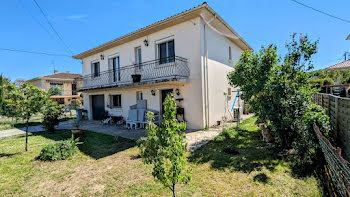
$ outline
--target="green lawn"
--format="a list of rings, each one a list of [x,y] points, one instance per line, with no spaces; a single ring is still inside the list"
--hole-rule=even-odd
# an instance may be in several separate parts
[[[25,121],[20,120],[16,122],[17,121],[12,121],[12,119],[6,118],[7,119],[3,118],[4,119],[0,119],[0,131],[3,130],[15,128],[18,128],[25,127]],[[43,120],[41,119],[35,119],[37,120],[33,120],[29,121],[29,126],[32,126],[41,125]],[[62,117],[61,116],[60,121],[64,121],[77,118],[75,117],[77,116],[65,116],[67,117]]]
[[[40,133],[32,134],[29,138],[29,151],[24,153],[24,135],[17,136],[0,139],[0,196],[126,196],[171,196],[169,190],[164,188],[160,183],[154,181],[151,172],[151,166],[143,164],[138,155],[138,151],[134,141],[121,138],[116,139],[112,136],[86,131],[86,136],[83,144],[79,146],[78,154],[66,161],[46,162],[38,161],[34,158],[39,155],[41,149],[44,145],[70,137],[70,132],[63,130],[54,134]],[[295,175],[293,169],[294,164],[292,159],[288,156],[275,153],[274,148],[260,141],[260,133],[253,123],[256,119],[252,118],[242,122],[241,131],[227,130],[197,151],[188,154],[190,164],[193,169],[193,180],[187,185],[179,185],[177,192],[178,196],[322,196],[318,181],[312,176],[305,176]],[[239,154],[231,155],[224,152],[227,148],[236,150]]]

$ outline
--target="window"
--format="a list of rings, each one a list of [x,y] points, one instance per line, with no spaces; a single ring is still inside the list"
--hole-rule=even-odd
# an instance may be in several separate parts
[[[121,95],[112,95],[110,96],[111,102],[111,107],[114,108],[121,108]]]
[[[142,91],[137,91],[136,94],[136,99],[139,100],[143,100],[143,95]]]
[[[56,94],[58,95],[62,95],[63,89],[63,84],[61,83],[50,83],[50,88],[52,88],[54,90],[58,88],[60,88],[60,91]]]
[[[161,64],[172,62],[176,61],[175,60],[174,39],[166,42],[158,44],[158,55],[160,63]]]
[[[93,63],[92,64],[92,71],[93,77],[97,77],[100,76],[100,62],[95,62]]]
[[[232,60],[231,47],[229,45],[229,60]]]
[[[113,70],[113,82],[121,81],[120,80],[120,60],[119,56],[115,56],[117,57],[113,57],[108,59],[109,63],[109,68]]]
[[[138,67],[138,69],[142,69],[142,58],[141,47],[137,47],[136,49],[135,47],[135,61]]]
[[[58,104],[61,105],[65,104],[64,103],[64,98],[53,98],[52,100]]]

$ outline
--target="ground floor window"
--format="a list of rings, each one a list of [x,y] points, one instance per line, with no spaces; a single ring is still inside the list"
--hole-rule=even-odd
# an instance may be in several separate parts
[[[143,100],[143,95],[142,91],[137,91],[136,94],[136,99],[139,100]]]
[[[64,103],[64,98],[53,98],[55,99],[51,99],[61,105],[65,104]]]
[[[110,97],[111,103],[111,107],[114,108],[121,108],[121,95],[111,95]]]

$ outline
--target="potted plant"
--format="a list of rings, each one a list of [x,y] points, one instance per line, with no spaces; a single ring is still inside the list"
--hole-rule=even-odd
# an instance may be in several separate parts
[[[74,138],[81,138],[79,139],[83,138],[84,134],[84,132],[80,127],[81,120],[77,119],[71,121],[71,124],[73,127],[72,131],[71,129],[73,136],[74,134]]]
[[[134,72],[135,71],[131,76],[133,80],[133,83],[137,83],[141,81],[141,74],[136,73],[136,70],[138,65],[136,64],[134,64],[134,70],[135,68]]]

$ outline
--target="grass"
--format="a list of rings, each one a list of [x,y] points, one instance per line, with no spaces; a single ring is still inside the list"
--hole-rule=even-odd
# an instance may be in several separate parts
[[[11,119],[6,118],[8,119],[2,118],[4,119],[0,119],[0,131],[3,130],[11,129],[16,128],[21,128],[26,126],[26,125],[25,121],[21,120],[17,121],[17,122]],[[42,123],[43,119],[37,119],[33,120],[30,120],[29,122],[29,126],[34,126],[43,124]],[[75,119],[77,117],[75,116],[65,116],[60,118],[60,121],[66,121],[71,119]]]
[[[111,136],[87,131],[83,144],[79,146],[79,152],[68,160],[53,162],[42,162],[35,159],[39,154],[42,147],[46,144],[71,137],[70,131],[62,130],[55,134],[41,133],[32,134],[29,138],[29,151],[24,153],[24,135],[16,136],[0,139],[0,196],[126,196],[171,196],[171,192],[153,179],[152,174],[152,167],[144,164],[138,156],[138,151],[134,141],[121,138],[116,139]],[[312,176],[295,176],[292,167],[294,163],[290,157],[275,153],[273,147],[260,141],[258,128],[253,124],[254,117],[242,123],[240,132],[232,129],[223,132],[213,140],[193,153],[188,153],[189,163],[193,169],[192,181],[187,185],[178,185],[177,196],[322,196],[317,179]],[[225,153],[227,149],[238,151],[236,155]]]

